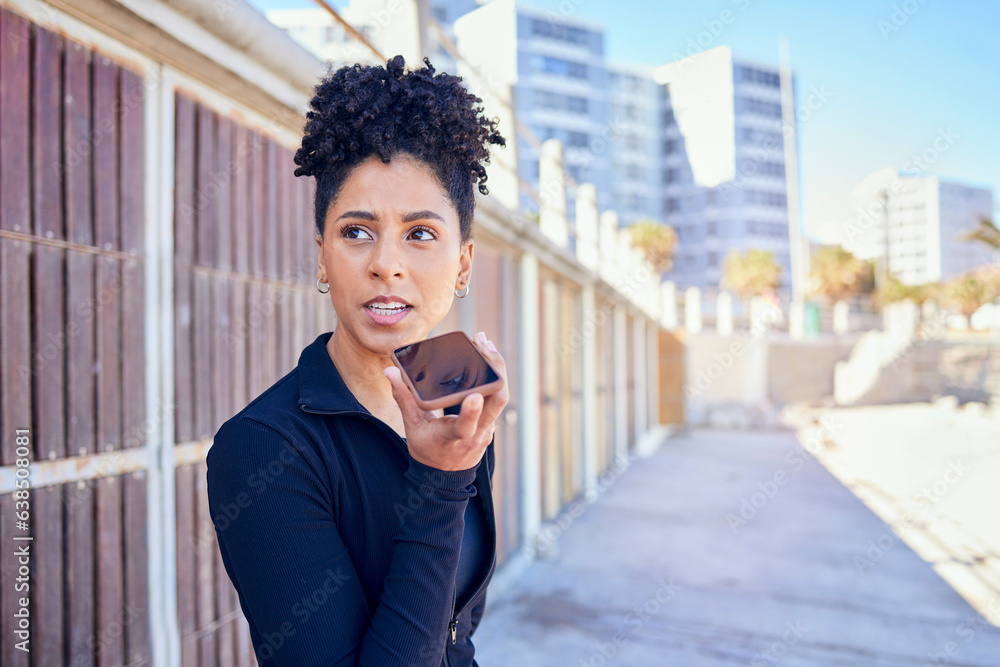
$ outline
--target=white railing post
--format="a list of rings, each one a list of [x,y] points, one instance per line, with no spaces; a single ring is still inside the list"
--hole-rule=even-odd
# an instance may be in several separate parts
[[[635,386],[635,393],[634,430],[637,440],[641,439],[647,430],[647,392],[648,388],[647,377],[649,372],[647,356],[646,318],[640,316],[635,318],[633,324],[633,351]]]
[[[602,279],[607,283],[613,285],[616,279],[615,270],[615,265],[617,254],[618,217],[616,212],[611,209],[600,214],[599,244],[598,248],[599,258],[599,272]]]
[[[148,601],[152,664],[158,667],[179,667],[181,658],[176,595],[176,524],[173,399],[174,395],[174,281],[173,204],[175,141],[174,124],[174,86],[166,66],[156,64],[144,74],[145,208],[144,261],[145,333],[144,340],[148,468],[147,487]]]
[[[582,331],[582,408],[583,426],[582,433],[584,456],[583,466],[585,494],[589,501],[595,499],[597,495],[598,464],[597,449],[597,412],[596,365],[597,361],[596,340],[596,299],[593,284],[585,284],[581,291]]]
[[[685,316],[685,330],[689,333],[695,333],[700,332],[702,328],[701,307],[701,293],[699,288],[692,286],[685,289],[685,300],[684,304]]]
[[[727,291],[720,291],[717,297],[716,316],[716,329],[718,334],[722,336],[728,336],[732,334],[733,328],[732,297],[731,293]]]
[[[558,139],[548,139],[542,143],[539,163],[540,227],[543,234],[561,247],[568,247],[568,234],[567,209],[563,165],[563,145]]]
[[[678,325],[677,318],[676,287],[673,281],[666,280],[661,283],[661,307],[660,320],[661,324],[666,330],[671,331],[676,330]]]
[[[614,331],[614,346],[613,350],[614,366],[614,428],[615,440],[614,445],[616,462],[627,460],[628,438],[627,416],[628,412],[627,393],[627,345],[631,344],[626,339],[626,312],[627,306],[622,300],[615,303],[613,319]]]
[[[522,546],[532,557],[536,552],[536,539],[540,525],[541,509],[540,482],[540,410],[539,406],[540,396],[539,321],[539,281],[537,256],[526,252],[520,259],[520,360],[519,376],[521,400],[519,420],[521,491],[521,530]]]
[[[579,262],[596,273],[599,269],[598,236],[599,221],[595,185],[591,183],[582,183],[577,190],[576,201],[576,253]]]
[[[848,301],[840,300],[835,303],[833,310],[833,327],[836,334],[842,335],[847,333],[849,329],[849,306]]]

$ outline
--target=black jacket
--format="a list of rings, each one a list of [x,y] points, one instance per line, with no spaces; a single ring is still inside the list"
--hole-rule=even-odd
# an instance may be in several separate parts
[[[221,426],[207,455],[207,478],[210,509],[226,571],[237,589],[260,666],[380,665],[396,667],[477,667],[471,638],[485,608],[486,589],[496,566],[496,528],[491,489],[495,446],[491,441],[479,466],[461,471],[442,471],[413,460],[403,439],[356,400],[341,378],[325,347],[333,332],[325,332],[303,350],[296,367]],[[454,615],[455,579],[467,502],[481,502],[488,521],[490,563],[472,597],[457,600],[458,615]],[[458,413],[458,405],[444,412]]]

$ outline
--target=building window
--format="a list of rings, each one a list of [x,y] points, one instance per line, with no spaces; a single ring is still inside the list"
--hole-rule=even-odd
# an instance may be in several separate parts
[[[664,213],[673,213],[679,210],[679,199],[671,197],[664,200]]]
[[[678,150],[679,144],[678,140],[674,139],[669,139],[663,142],[663,154],[668,155],[674,153]]]
[[[744,97],[736,97],[737,111],[747,113],[772,117],[780,118],[782,114],[781,106],[779,104],[754,98]]]
[[[562,59],[543,56],[537,56],[535,63],[534,70],[546,73],[577,78],[587,78],[588,74],[586,64],[577,62],[567,61]]]
[[[739,127],[739,136],[742,141],[746,143],[762,145],[777,148],[783,146],[783,136],[779,133],[757,130],[753,128],[745,127]]]
[[[567,62],[567,75],[574,78],[586,79],[588,76],[587,64],[575,62],[569,61],[571,62]]]
[[[756,69],[744,66],[737,66],[738,80],[742,82],[759,84],[772,87],[780,87],[780,78],[779,74]]]
[[[579,97],[567,96],[566,99],[566,110],[572,113],[581,113],[586,114],[588,111],[588,99]]]
[[[582,148],[586,148],[589,143],[589,136],[585,132],[569,131],[568,134],[567,145],[571,147]]]
[[[676,182],[679,180],[679,169],[666,169],[663,173],[663,183],[668,184]]]
[[[717,233],[717,223],[714,221],[709,221],[706,225],[706,232],[708,236],[715,236]]]
[[[675,118],[673,109],[669,109],[664,111],[662,119],[663,124],[668,126],[674,124]]]
[[[589,38],[588,31],[583,29],[543,19],[534,19],[532,22],[532,31],[534,36],[542,37],[564,41],[575,44],[585,45],[589,44]]]
[[[749,190],[745,192],[746,203],[772,207],[785,207],[787,204],[786,195],[782,193],[764,192]]]
[[[741,161],[740,172],[746,176],[759,175],[784,178],[785,174],[784,165],[778,162],[771,162],[761,161],[754,159],[746,159]]]

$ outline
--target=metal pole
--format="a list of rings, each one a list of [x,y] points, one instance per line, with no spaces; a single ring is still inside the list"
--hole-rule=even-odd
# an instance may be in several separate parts
[[[430,8],[427,0],[415,0],[416,4],[417,26],[417,41],[418,55],[416,63],[420,63],[425,56],[430,56],[433,44],[430,35]]]
[[[790,60],[790,50],[787,38],[781,38],[779,42],[780,62],[780,77],[782,117],[787,209],[789,232],[791,297],[793,302],[800,302],[804,299],[808,273],[808,254],[805,250],[799,210],[799,189],[797,159],[797,144],[792,75]]]

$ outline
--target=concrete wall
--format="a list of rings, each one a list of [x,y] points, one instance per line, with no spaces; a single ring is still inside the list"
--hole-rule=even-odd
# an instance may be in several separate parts
[[[835,365],[849,358],[861,335],[825,336],[801,340],[790,339],[784,332],[769,331],[755,338],[745,333],[721,336],[712,330],[695,333],[687,332],[684,339],[683,389],[687,424],[740,427],[775,426],[782,406],[798,402],[816,403],[833,401]],[[987,340],[941,340],[913,339],[894,359],[875,372],[876,380],[850,404],[860,405],[928,401],[942,395],[953,395],[963,402],[1000,400],[1000,342]]]

